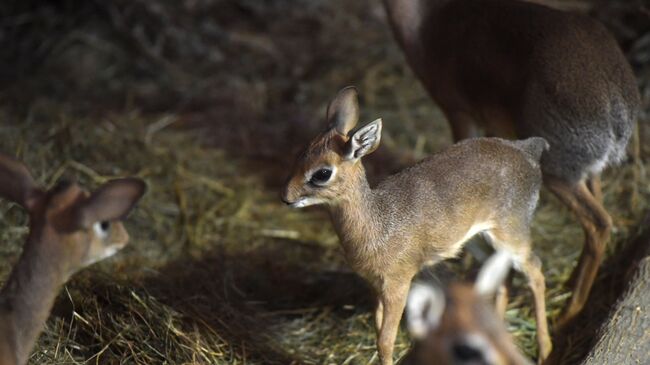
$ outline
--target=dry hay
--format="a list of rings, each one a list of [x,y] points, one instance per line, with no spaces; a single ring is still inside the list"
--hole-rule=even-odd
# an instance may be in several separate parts
[[[349,272],[343,262],[326,215],[319,210],[293,211],[281,205],[276,192],[265,187],[259,176],[241,171],[245,163],[220,151],[197,144],[197,132],[167,129],[151,134],[161,120],[150,120],[136,115],[119,115],[96,123],[81,119],[66,119],[50,124],[35,121],[23,123],[20,127],[2,127],[2,136],[12,136],[4,147],[27,161],[41,183],[52,185],[58,177],[73,177],[88,185],[96,185],[113,176],[136,175],[146,179],[151,190],[127,223],[133,243],[115,258],[77,274],[59,297],[52,317],[33,357],[33,363],[72,363],[83,360],[140,364],[165,363],[315,363],[365,363],[375,356],[370,294],[362,282]],[[549,193],[544,195],[533,226],[535,247],[543,259],[549,290],[547,295],[550,317],[556,316],[568,292],[561,287],[573,266],[582,237],[578,225]],[[628,164],[605,175],[605,201],[616,221],[610,252],[627,239],[641,215],[629,208],[634,184],[632,165]],[[528,294],[522,282],[515,281],[515,293],[507,313],[511,330],[528,353],[535,353],[534,326]],[[16,206],[3,204],[1,227],[5,274],[17,257],[26,219]],[[639,206],[646,206],[650,193],[647,184],[639,184]],[[396,348],[402,355],[409,345],[402,335]],[[458,271],[464,265],[458,262],[451,268]],[[49,117],[53,111],[37,111]]]

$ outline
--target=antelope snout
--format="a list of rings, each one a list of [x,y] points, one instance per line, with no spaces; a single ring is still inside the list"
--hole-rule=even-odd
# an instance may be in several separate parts
[[[280,194],[280,198],[282,202],[289,206],[293,207],[295,203],[300,199],[299,195],[294,193],[293,190],[295,189],[291,189],[290,185],[287,185]]]
[[[292,208],[301,208],[314,205],[325,203],[323,199],[301,195],[300,192],[294,192],[296,191],[290,188],[281,194],[281,200],[286,204]]]
[[[285,193],[281,193],[280,196],[281,201],[287,205],[291,206],[294,203],[290,201],[289,201]]]

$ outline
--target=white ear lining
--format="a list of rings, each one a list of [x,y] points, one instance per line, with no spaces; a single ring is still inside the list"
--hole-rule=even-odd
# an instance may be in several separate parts
[[[346,158],[350,160],[358,159],[373,151],[378,147],[381,139],[382,123],[382,119],[377,119],[356,131],[350,138],[349,147]]]
[[[511,269],[513,261],[513,259],[510,253],[504,250],[499,250],[486,260],[478,275],[474,286],[476,291],[481,295],[493,295],[504,281]]]
[[[413,338],[420,339],[426,336],[430,330],[436,328],[439,324],[445,308],[445,297],[443,292],[439,289],[430,286],[419,284],[414,284],[409,294],[407,305],[407,314],[408,318],[407,323],[409,331]]]

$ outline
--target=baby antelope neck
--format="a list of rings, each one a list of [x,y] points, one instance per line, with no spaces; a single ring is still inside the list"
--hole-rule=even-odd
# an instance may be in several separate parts
[[[0,320],[4,334],[0,332],[0,341],[14,344],[16,364],[24,364],[47,318],[59,290],[67,278],[69,269],[61,258],[65,253],[58,250],[57,242],[51,242],[40,240],[36,242],[31,234],[26,244],[22,255],[12,272],[8,281],[0,294]]]
[[[338,200],[329,207],[330,215],[335,229],[338,235],[347,260],[351,266],[365,276],[367,269],[365,265],[371,262],[375,262],[381,254],[387,231],[379,213],[377,198],[370,188],[365,176],[365,172],[361,166],[361,172],[358,176],[356,183],[352,184]]]

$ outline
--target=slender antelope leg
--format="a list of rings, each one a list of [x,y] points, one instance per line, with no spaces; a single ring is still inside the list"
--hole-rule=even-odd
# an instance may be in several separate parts
[[[383,318],[384,308],[381,296],[379,296],[377,306],[375,312],[375,320],[376,332],[378,336],[381,332],[381,330],[383,322]]]
[[[525,262],[521,264],[521,269],[527,277],[529,286],[533,294],[535,306],[535,314],[537,326],[537,340],[539,348],[538,364],[542,364],[549,355],[552,349],[552,345],[548,330],[545,301],[545,280],[541,268],[541,262],[538,257],[531,253]]]
[[[496,294],[495,307],[495,311],[502,321],[505,317],[505,313],[507,308],[509,291],[507,283],[502,283],[499,287]]]
[[[394,345],[403,311],[406,304],[410,282],[410,279],[391,283],[383,287],[382,299],[384,310],[383,321],[377,342],[380,360],[382,365],[393,365],[393,353]]]
[[[549,333],[546,313],[545,296],[545,280],[541,268],[541,260],[528,250],[531,246],[529,229],[525,229],[524,233],[513,235],[511,231],[506,231],[499,229],[494,229],[487,233],[496,247],[509,247],[520,250],[514,251],[510,251],[515,254],[518,265],[514,267],[526,276],[529,287],[533,295],[535,310],[535,316],[537,327],[537,339],[539,350],[538,363],[540,364],[544,362],[552,350],[552,344]],[[528,248],[523,250],[520,248]]]
[[[588,188],[584,181],[572,186],[558,179],[549,178],[547,186],[572,210],[579,220],[585,233],[585,243],[578,263],[571,276],[573,284],[572,295],[558,321],[558,328],[561,329],[581,311],[585,304],[602,260],[612,224],[611,218],[601,204]]]
[[[452,134],[454,141],[459,141],[465,139],[471,138],[475,138],[479,136],[479,131],[476,122],[469,113],[460,111],[450,112],[445,114],[450,123],[449,124],[452,130]]]
[[[595,199],[601,204],[603,203],[603,198],[601,180],[600,175],[596,175],[591,177],[587,180],[587,185],[589,190],[592,194]]]

